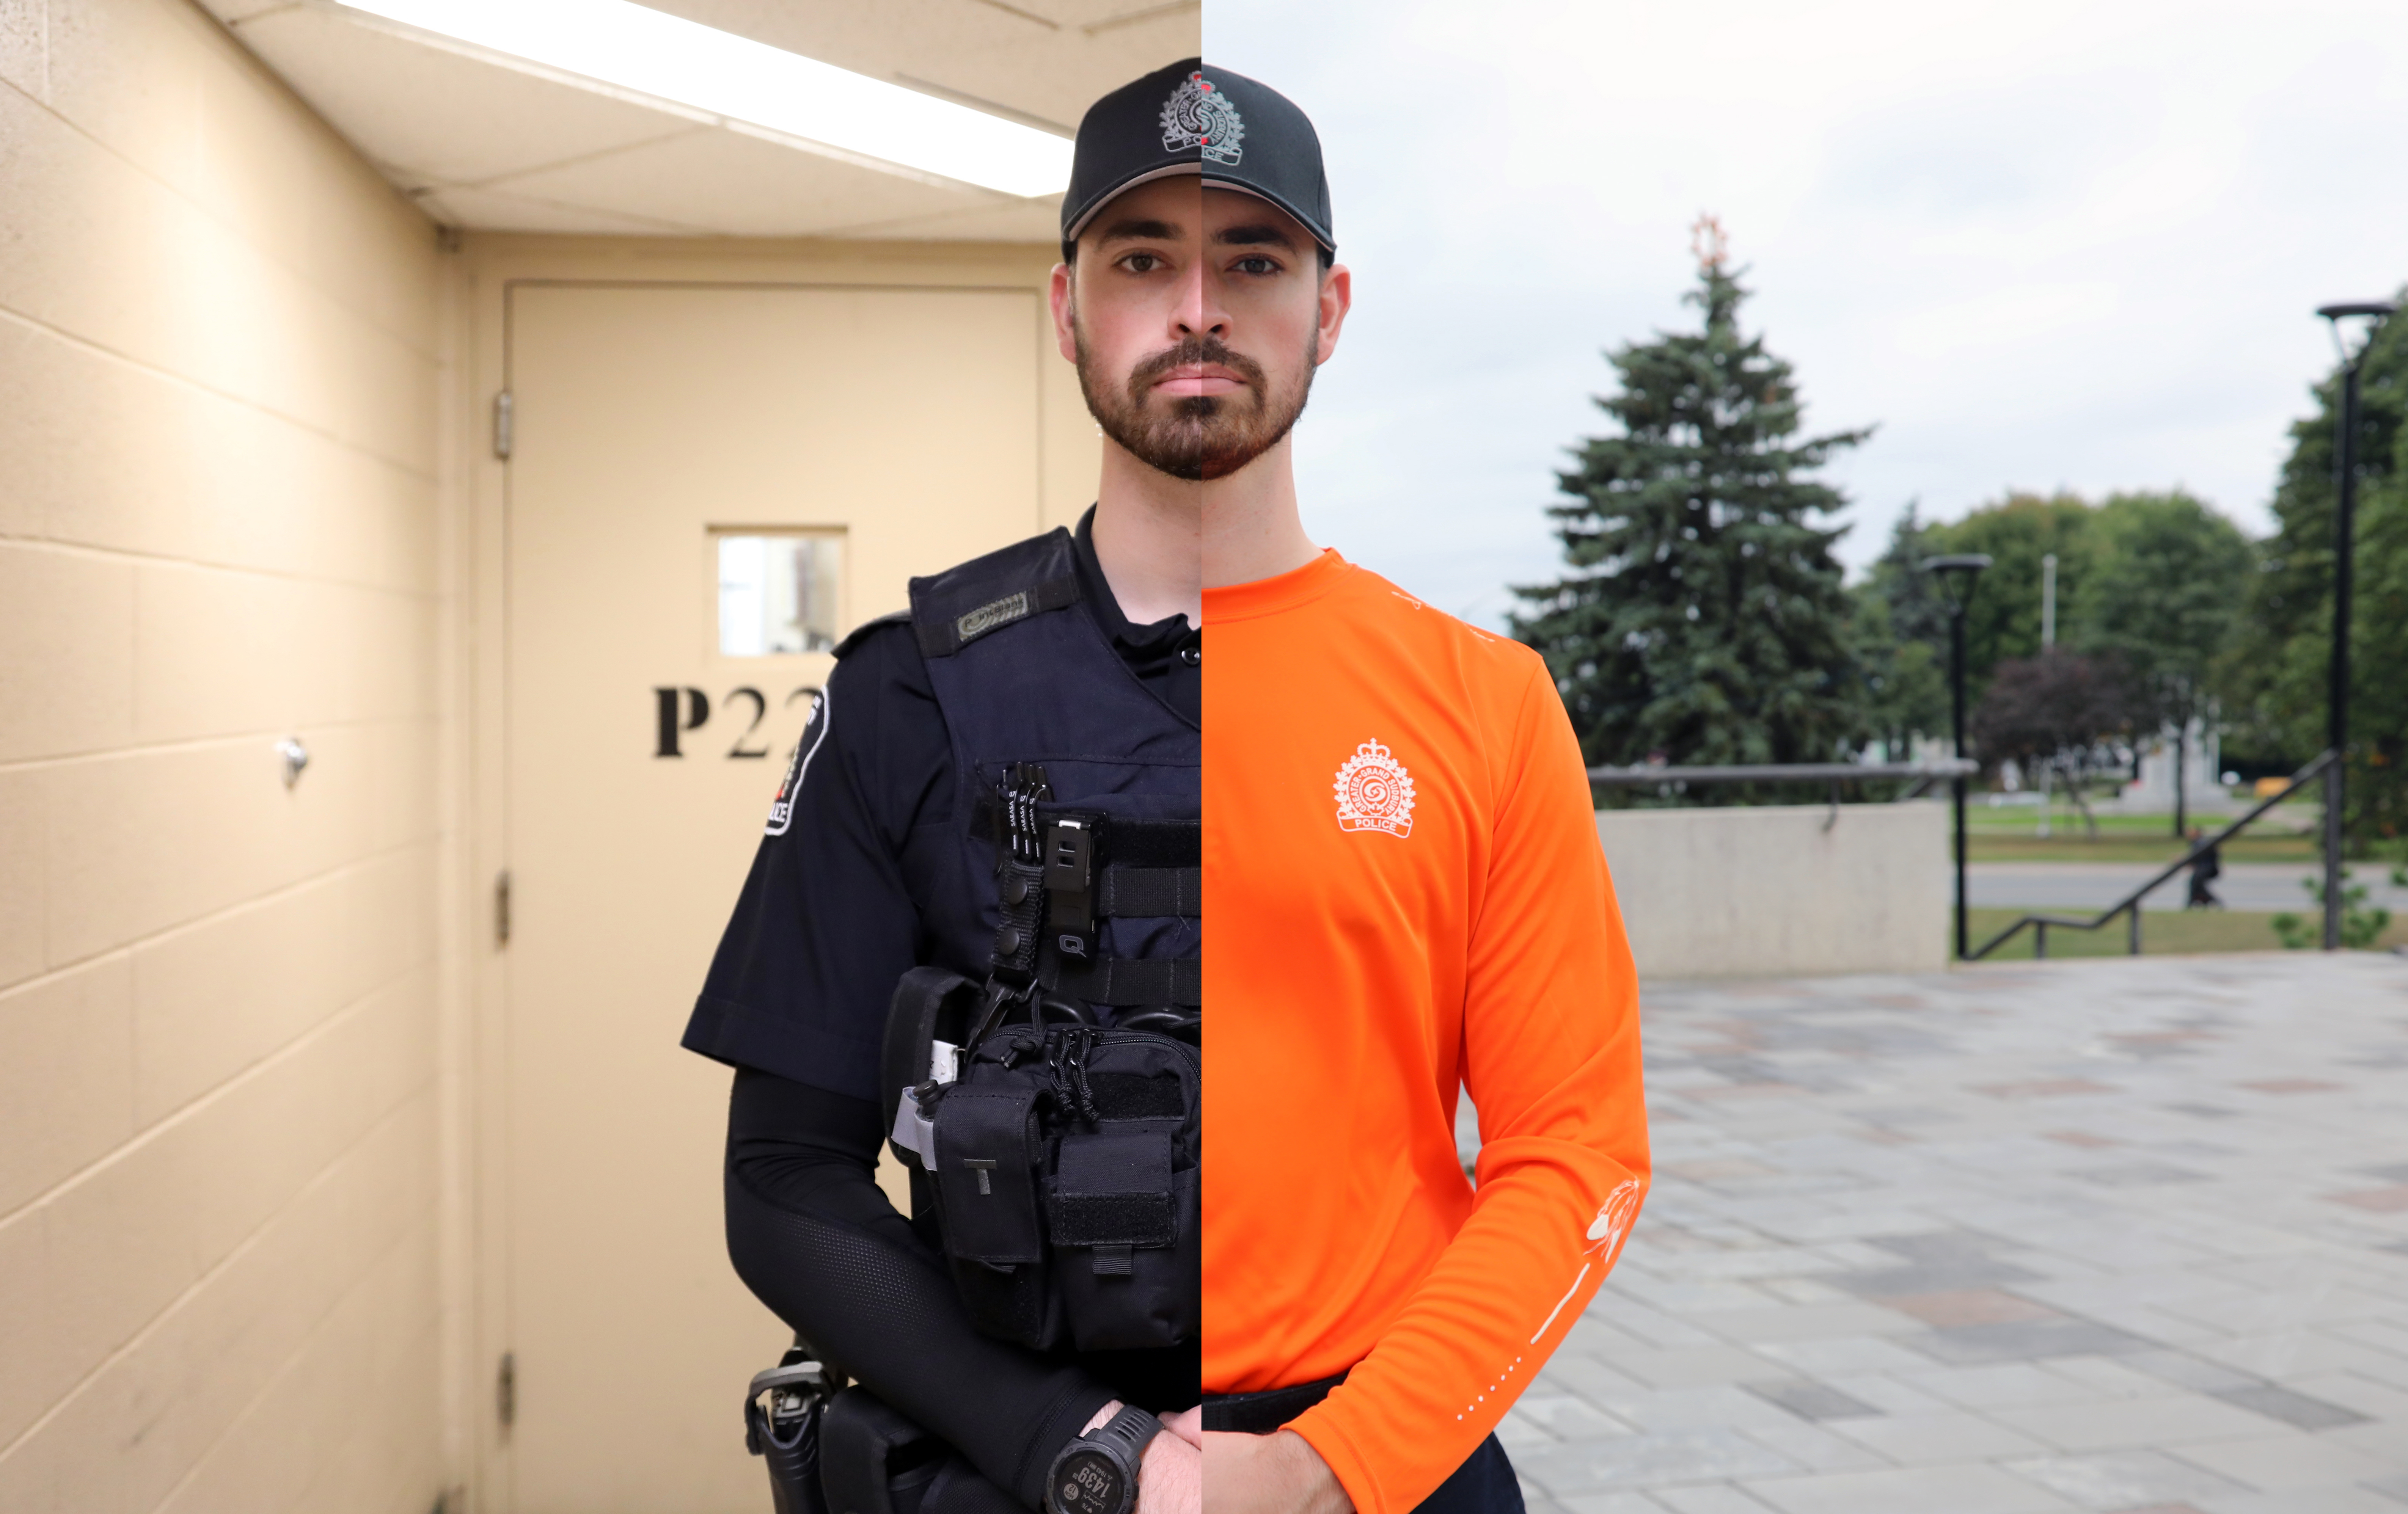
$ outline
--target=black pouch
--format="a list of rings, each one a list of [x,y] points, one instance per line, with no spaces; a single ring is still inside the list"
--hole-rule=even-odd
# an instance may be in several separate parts
[[[897,1514],[897,1493],[908,1507],[918,1507],[917,1488],[932,1478],[948,1453],[944,1443],[860,1387],[852,1387],[834,1396],[821,1415],[821,1482],[830,1514]]]
[[[1015,1067],[981,1060],[961,1082],[944,1090],[933,1119],[938,1164],[936,1185],[944,1241],[957,1290],[981,1332],[1040,1350],[1060,1343],[1060,1315],[1053,1301],[1039,1200],[1039,1184],[1047,1154],[1039,1107],[1051,1098],[1053,1086],[1042,1066]]]
[[[1116,1031],[1100,1037],[1085,1060],[1097,1120],[1066,1122],[1046,1204],[1054,1254],[1054,1283],[1073,1342],[1082,1350],[1164,1349],[1196,1339],[1200,1326],[1199,1068],[1191,1050],[1160,1036]]]

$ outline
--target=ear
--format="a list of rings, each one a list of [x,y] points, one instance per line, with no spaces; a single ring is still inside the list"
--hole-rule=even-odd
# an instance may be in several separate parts
[[[1343,264],[1334,264],[1322,278],[1319,295],[1317,341],[1315,364],[1326,363],[1333,353],[1351,307],[1352,294],[1351,271]]]
[[[1078,354],[1078,344],[1075,327],[1075,271],[1069,264],[1058,264],[1052,269],[1049,287],[1049,304],[1057,339],[1057,348],[1064,360],[1076,363]]]

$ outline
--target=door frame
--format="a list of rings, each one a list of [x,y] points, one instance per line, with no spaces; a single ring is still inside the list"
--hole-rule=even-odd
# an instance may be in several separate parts
[[[494,397],[510,386],[510,301],[521,286],[1038,291],[1031,352],[1039,366],[1038,530],[1074,523],[1093,497],[1100,447],[1071,367],[1057,357],[1043,296],[1058,250],[1040,244],[649,238],[474,234],[447,236],[445,381],[437,424],[447,473],[442,546],[452,591],[442,656],[454,720],[445,756],[443,793],[449,842],[440,899],[447,964],[439,1036],[442,1122],[437,1223],[440,1260],[443,1463],[453,1470],[452,1508],[481,1514],[514,1514],[509,1443],[498,1415],[498,1367],[510,1341],[507,1092],[510,1021],[504,945],[496,940],[495,880],[509,869],[509,463],[494,453]]]

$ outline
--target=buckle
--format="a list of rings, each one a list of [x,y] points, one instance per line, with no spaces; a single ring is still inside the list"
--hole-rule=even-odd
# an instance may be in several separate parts
[[[1043,884],[1048,899],[1048,929],[1058,950],[1066,956],[1084,961],[1094,956],[1097,929],[1095,906],[1094,832],[1087,822],[1073,819],[1056,820],[1049,828],[1044,851]]]

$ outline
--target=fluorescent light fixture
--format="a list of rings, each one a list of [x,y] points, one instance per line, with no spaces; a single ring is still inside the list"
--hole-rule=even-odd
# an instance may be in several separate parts
[[[857,156],[1023,197],[1060,193],[1068,185],[1073,144],[1052,134],[624,0],[342,0],[343,7],[596,83]]]

